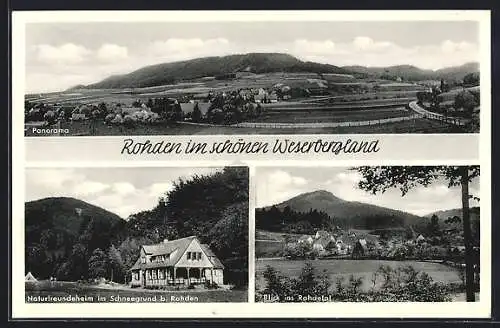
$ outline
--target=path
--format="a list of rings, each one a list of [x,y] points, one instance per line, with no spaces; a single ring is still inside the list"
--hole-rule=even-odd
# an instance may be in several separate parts
[[[418,114],[414,114],[414,115],[376,120],[362,121],[336,122],[310,123],[265,123],[259,122],[255,123],[249,122],[244,122],[231,125],[233,127],[256,128],[328,128],[343,127],[366,126],[377,125],[381,124],[397,122],[412,120],[422,118],[422,115]]]
[[[409,107],[418,114],[419,114],[426,118],[441,121],[458,126],[464,126],[466,125],[465,121],[459,118],[452,117],[448,117],[441,114],[435,113],[427,110],[423,108],[417,104],[417,101],[413,101],[409,103]]]

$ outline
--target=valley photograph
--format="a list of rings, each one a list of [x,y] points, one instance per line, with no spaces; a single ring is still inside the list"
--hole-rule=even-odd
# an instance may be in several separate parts
[[[370,167],[276,167],[258,168],[256,175],[255,244],[256,269],[255,276],[256,302],[479,302],[480,246],[479,166],[376,166]]]
[[[156,22],[30,23],[26,25],[24,111],[26,136],[178,135],[289,134],[441,133],[479,133],[480,104],[479,23],[474,21],[364,21],[298,22],[272,21],[261,23],[243,21],[181,22]]]
[[[167,167],[125,168],[27,168],[26,174],[25,233],[25,303],[117,303],[220,302],[248,302],[248,167],[234,167],[172,168]]]

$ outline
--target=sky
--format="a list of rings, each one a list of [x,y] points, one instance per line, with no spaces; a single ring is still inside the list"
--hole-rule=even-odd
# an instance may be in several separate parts
[[[114,74],[124,74],[148,65],[202,57],[254,52],[273,52],[288,53],[300,59],[341,66],[347,65],[384,66],[408,64],[427,69],[437,69],[479,60],[478,50],[479,26],[475,21],[451,21],[337,22],[192,22],[149,23],[141,22],[128,23],[120,22],[96,23],[31,23],[26,25],[26,93],[60,91],[76,85],[96,82]]]
[[[160,197],[165,193],[173,188],[174,182],[181,178],[185,179],[197,174],[204,175],[221,170],[220,168],[153,168],[26,168],[26,201],[36,200],[48,197],[72,197],[103,208],[116,214],[125,219],[130,215],[145,210],[150,210],[156,206]]]
[[[357,184],[361,177],[359,173],[344,167],[336,168],[315,167],[315,169],[291,167],[266,167],[257,169],[256,178],[256,207],[263,207],[279,203],[303,193],[319,190],[325,190],[344,200],[351,201],[357,201],[376,205],[399,210],[422,216],[436,211],[461,208],[461,192],[460,187],[449,188],[444,180],[437,181],[427,187],[418,187],[411,190],[403,198],[399,189],[390,189],[382,194],[373,195],[358,188]],[[479,197],[479,177],[470,183],[470,193]],[[471,206],[479,206],[479,202],[471,201]]]

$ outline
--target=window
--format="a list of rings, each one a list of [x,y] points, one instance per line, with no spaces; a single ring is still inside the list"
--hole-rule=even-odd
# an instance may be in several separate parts
[[[191,252],[187,252],[187,260],[190,260],[191,258]]]
[[[135,280],[139,280],[139,272],[135,272],[134,274],[134,278]]]
[[[144,265],[146,263],[146,259],[147,258],[143,257],[142,256],[141,261]]]
[[[201,260],[202,253],[200,252],[198,252],[197,255],[198,255],[197,258],[199,260]]]

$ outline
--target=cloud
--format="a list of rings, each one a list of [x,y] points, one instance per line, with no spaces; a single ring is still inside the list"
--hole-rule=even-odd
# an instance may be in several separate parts
[[[392,188],[383,193],[373,194],[358,188],[357,184],[362,176],[356,171],[338,168],[332,169],[318,168],[313,171],[308,168],[288,168],[273,169],[261,169],[257,171],[257,193],[256,198],[258,207],[268,206],[279,203],[304,192],[309,192],[317,190],[326,190],[331,192],[336,196],[348,201],[356,201],[403,211],[419,215],[425,215],[434,211],[457,208],[461,208],[461,196],[459,187],[448,188],[446,181],[438,181],[427,187],[419,186],[411,189],[403,198],[399,189]],[[469,192],[474,195],[478,194],[479,186],[475,187],[475,180]],[[479,202],[471,200],[471,206],[477,206]],[[293,181],[300,181],[305,183],[294,184]]]
[[[154,184],[150,186],[148,190],[148,194],[155,197],[159,197],[163,195],[167,192],[173,189],[174,185],[171,183],[154,183]]]
[[[479,61],[479,50],[477,44],[461,41],[455,42],[446,40],[439,44],[431,44],[416,46],[404,47],[390,41],[376,40],[366,36],[356,36],[351,42],[335,43],[334,40],[296,40],[293,49],[293,54],[303,59],[341,66],[352,65],[375,66],[389,66],[406,64],[416,66],[425,69],[435,69],[463,64],[472,61]]]
[[[276,171],[272,172],[269,177],[270,181],[278,188],[284,189],[290,186],[290,185],[301,186],[305,185],[308,181],[302,177],[296,177],[291,175],[287,172],[279,170]]]
[[[54,46],[46,44],[43,44],[36,46],[37,52],[37,57],[39,61],[50,64],[73,64],[80,63],[86,60],[91,53],[92,52],[83,46],[71,43],[67,43],[59,46]]]
[[[84,181],[78,184],[78,186],[75,186],[74,190],[77,195],[87,195],[92,194],[99,193],[111,187],[107,184],[105,184],[100,182],[92,181]]]
[[[127,182],[116,182],[118,183],[114,183],[112,187],[114,192],[115,192],[122,195],[127,195],[132,193],[135,192],[136,188],[131,183]]]
[[[454,42],[450,40],[446,40],[442,42],[441,47],[442,52],[445,53],[450,54],[464,52],[469,51],[473,51],[475,50],[475,46],[474,44],[463,41],[459,42]]]
[[[335,43],[330,40],[315,41],[313,40],[299,39],[294,41],[294,47],[293,47],[295,51],[300,52],[305,51],[310,54],[321,54],[330,53],[335,50]]]
[[[308,180],[303,177],[293,175],[283,170],[278,170],[263,173],[263,175],[259,177],[259,181],[257,185],[257,198],[258,206],[265,206],[278,203],[308,190]]]
[[[358,49],[364,51],[379,51],[383,49],[386,49],[394,45],[390,42],[386,41],[381,41],[375,42],[372,38],[364,36],[357,36],[359,37],[355,37],[352,43]]]
[[[255,52],[272,52],[289,53],[303,60],[342,66],[352,65],[375,66],[412,65],[425,69],[435,69],[458,65],[473,61],[479,61],[479,48],[477,44],[460,40],[445,40],[431,44],[404,46],[390,41],[377,39],[361,34],[349,40],[339,42],[332,38],[326,39],[302,38],[286,41],[268,41],[256,44],[222,37],[210,38],[169,38],[165,40],[147,41],[140,46],[107,43],[92,51],[84,46],[71,43],[60,45],[40,44],[26,52],[27,62],[26,88],[28,92],[54,91],[68,88],[75,85],[93,83],[113,74],[124,74],[148,65],[203,57]]]
[[[114,44],[104,44],[98,49],[97,54],[97,58],[102,61],[107,62],[109,62],[117,60],[123,60],[127,58],[128,58],[128,51],[127,47],[121,46]]]
[[[147,52],[149,56],[153,56],[153,58],[167,58],[170,60],[179,60],[204,56],[209,56],[220,55],[230,53],[234,50],[234,44],[230,43],[227,39],[223,38],[202,39],[198,38],[172,38],[165,40],[158,40],[151,43],[147,48]]]

